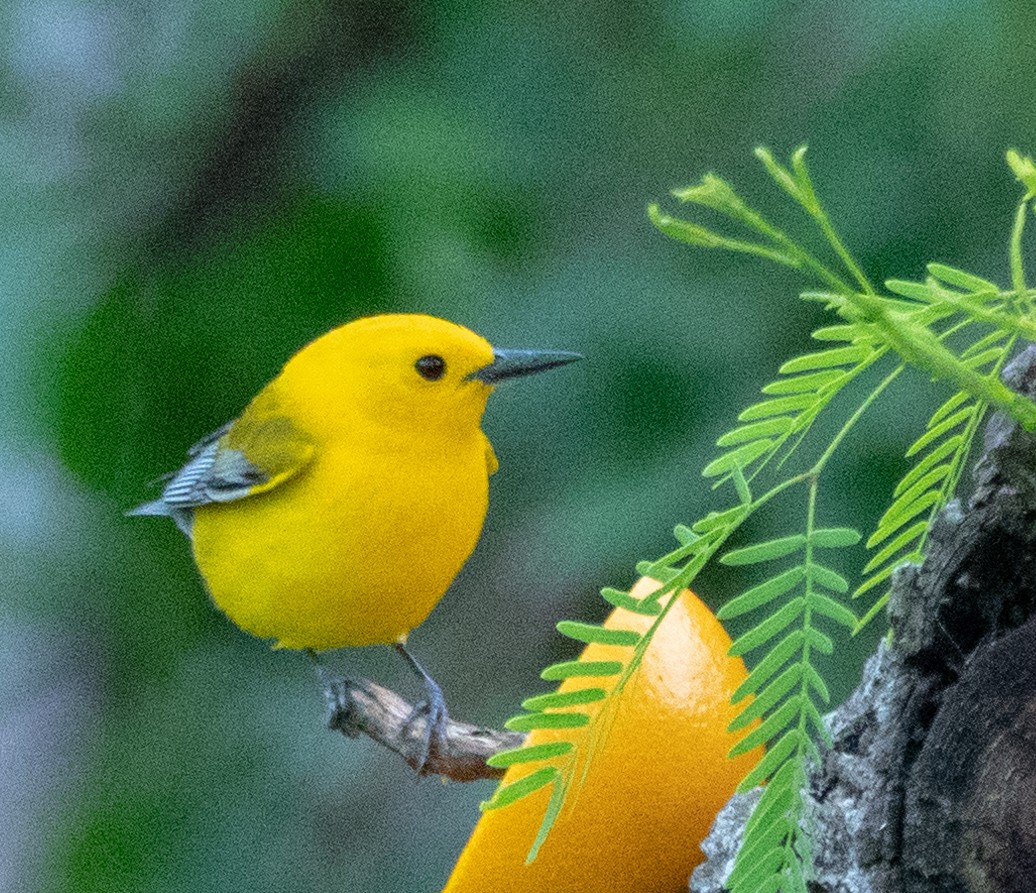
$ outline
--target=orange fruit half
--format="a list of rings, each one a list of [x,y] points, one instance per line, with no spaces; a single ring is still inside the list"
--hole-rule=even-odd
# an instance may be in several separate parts
[[[689,874],[702,857],[699,847],[718,811],[762,754],[761,749],[730,760],[726,753],[749,728],[734,735],[726,730],[739,708],[732,707],[729,697],[747,676],[742,660],[727,655],[731,640],[710,609],[689,590],[679,591],[638,667],[606,717],[597,703],[589,706],[591,725],[580,729],[532,730],[525,744],[532,745],[568,739],[579,747],[599,717],[609,724],[596,742],[583,782],[575,782],[534,862],[526,865],[526,857],[539,829],[551,792],[551,785],[507,806],[482,814],[442,893],[654,893],[686,891]],[[655,618],[616,607],[604,625],[608,629],[646,631]],[[629,646],[590,643],[584,650],[579,661],[629,660]],[[559,693],[590,687],[613,688],[615,678],[573,676],[562,681]],[[545,763],[511,765],[502,782],[507,785],[541,768]],[[642,598],[658,589],[659,582],[643,577],[630,592]],[[559,767],[570,755],[552,759]]]

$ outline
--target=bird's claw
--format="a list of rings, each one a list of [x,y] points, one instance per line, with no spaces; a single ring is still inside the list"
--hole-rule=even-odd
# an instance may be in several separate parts
[[[423,681],[426,692],[426,699],[415,706],[407,720],[405,726],[408,732],[416,719],[423,715],[426,721],[422,736],[422,744],[420,759],[415,767],[419,775],[427,774],[430,760],[446,754],[448,714],[444,697],[441,688],[406,648],[402,642],[397,642],[394,647],[404,658],[412,669]]]
[[[325,699],[325,719],[328,730],[336,730],[351,738],[357,738],[362,731],[358,723],[358,715],[349,680],[330,674],[311,650],[309,653],[315,664],[322,691]]]
[[[412,731],[416,722],[423,719],[424,725],[420,732],[421,747],[415,767],[419,775],[428,774],[429,765],[446,754],[447,738],[448,712],[441,692],[436,685],[435,690],[429,689],[427,699],[415,705],[406,721],[405,726],[408,737],[416,737]]]
[[[357,721],[357,713],[348,680],[342,679],[331,682],[324,690],[326,705],[326,725],[331,730],[337,730],[349,737],[354,738],[359,737],[362,730]]]

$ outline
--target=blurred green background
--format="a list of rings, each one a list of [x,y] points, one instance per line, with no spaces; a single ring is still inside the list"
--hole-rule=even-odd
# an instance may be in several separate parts
[[[302,655],[273,651],[230,626],[209,604],[174,525],[120,514],[155,492],[147,482],[179,465],[191,442],[233,416],[298,346],[339,322],[382,309],[432,312],[468,325],[502,346],[579,349],[587,363],[499,390],[485,420],[502,462],[482,543],[445,600],[410,641],[462,719],[497,724],[541,686],[538,669],[568,652],[552,629],[558,618],[603,616],[597,588],[631,583],[634,561],[669,550],[673,523],[692,520],[718,503],[698,474],[718,436],[787,356],[804,350],[821,312],[794,297],[813,283],[753,261],[705,253],[667,241],[646,222],[645,205],[714,168],[796,228],[750,154],[762,142],[782,156],[806,141],[816,185],[872,279],[922,277],[924,262],[938,259],[1005,282],[1006,241],[1017,191],[1003,163],[1004,148],[1036,149],[1036,15],[1030,2],[623,2],[487,3],[338,0],[10,0],[0,6],[0,394],[0,580],[0,889],[23,891],[439,891],[491,787],[417,781],[394,755],[326,733],[314,673]],[[938,400],[916,376],[858,432],[828,493],[825,523],[872,525],[895,478],[911,429]],[[337,653],[332,664],[419,694],[388,648]],[[755,532],[799,522],[798,504],[762,519]],[[844,695],[872,637],[840,662]],[[719,577],[699,587],[714,605],[739,581]]]

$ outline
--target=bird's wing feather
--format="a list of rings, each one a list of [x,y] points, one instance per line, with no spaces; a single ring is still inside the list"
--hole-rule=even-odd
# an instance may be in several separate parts
[[[216,442],[226,434],[234,424],[234,422],[229,422],[210,433],[191,446],[187,451],[188,457],[193,457],[198,455],[211,445]]]
[[[131,510],[128,515],[170,515],[189,537],[191,531],[192,509],[207,504],[230,502],[269,491],[302,470],[311,460],[315,450],[312,440],[288,418],[280,415],[246,411],[239,419],[220,428],[198,442],[188,452],[189,460],[181,469],[173,474],[158,499]]]
[[[210,485],[213,501],[226,501],[269,491],[297,474],[311,461],[315,452],[315,445],[311,437],[283,414],[246,411],[217,443],[217,454],[213,468],[214,474]],[[242,487],[248,492],[238,492]]]

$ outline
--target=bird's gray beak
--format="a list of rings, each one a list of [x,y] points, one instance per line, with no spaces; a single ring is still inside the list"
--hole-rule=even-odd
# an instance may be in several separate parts
[[[583,358],[580,354],[567,351],[511,349],[494,349],[492,362],[470,374],[467,378],[478,380],[488,385],[492,385],[509,378],[524,376],[555,368]]]

